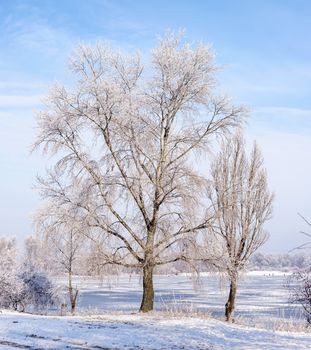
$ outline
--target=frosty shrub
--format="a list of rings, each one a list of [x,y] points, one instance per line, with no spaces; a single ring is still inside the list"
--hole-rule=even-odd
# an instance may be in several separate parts
[[[42,272],[38,272],[38,268],[28,264],[29,265],[23,264],[22,267],[18,266],[16,256],[16,241],[14,237],[0,237],[0,307],[13,309],[19,311],[24,311],[29,308],[33,310],[37,310],[54,305],[58,302],[54,287],[46,274]]]
[[[311,324],[311,268],[309,267],[306,269],[302,269],[292,275],[290,282],[290,286],[292,290],[292,298],[294,302],[299,303],[303,307],[306,318],[309,325]],[[311,245],[311,235],[309,232],[301,231],[302,235],[303,234],[310,239],[305,243],[295,249],[310,249]],[[309,227],[311,227],[311,222],[304,217],[300,214],[298,214]]]
[[[16,311],[20,302],[21,292],[23,288],[21,281],[17,278],[16,273],[17,266],[16,259],[16,241],[14,237],[0,237],[0,306],[6,308],[14,308]]]
[[[25,271],[21,273],[14,273],[3,276],[0,281],[0,307],[20,311],[30,310],[35,311],[45,309],[51,306],[56,305],[60,302],[60,298],[58,296],[52,283],[45,273],[33,271]]]
[[[52,283],[45,273],[29,270],[30,271],[25,271],[19,276],[24,286],[22,293],[23,299],[22,303],[26,306],[31,307],[35,310],[37,310],[52,306],[58,303],[58,298],[54,292],[54,287]]]
[[[4,308],[11,308],[15,310],[24,310],[23,293],[24,289],[24,285],[22,281],[14,274],[7,274],[1,276],[0,285],[0,306]]]
[[[303,307],[307,322],[311,325],[311,269],[307,270],[294,273],[291,279],[292,298],[293,302],[299,303]]]

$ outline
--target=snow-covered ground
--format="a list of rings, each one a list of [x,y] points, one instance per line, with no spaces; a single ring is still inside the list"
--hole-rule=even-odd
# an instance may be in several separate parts
[[[155,307],[157,311],[146,315],[137,314],[141,296],[141,281],[139,276],[121,276],[102,281],[88,278],[76,278],[75,282],[80,288],[80,295],[78,309],[80,316],[37,316],[4,311],[0,316],[0,349],[93,349],[116,350],[158,350],[162,349],[205,350],[231,349],[268,350],[304,350],[311,349],[311,333],[276,331],[275,321],[279,320],[281,324],[291,318],[294,324],[302,321],[298,307],[288,303],[288,292],[285,287],[287,276],[277,272],[248,273],[241,281],[238,295],[237,310],[237,324],[231,325],[219,320],[223,315],[226,296],[225,281],[220,282],[217,276],[203,273],[198,290],[194,289],[191,277],[187,274],[155,277],[156,302]],[[60,283],[65,283],[65,279],[56,279]],[[251,327],[240,325],[241,321]],[[257,325],[263,329],[252,327]]]
[[[243,277],[238,290],[236,313],[237,322],[255,326],[259,326],[271,329],[281,329],[280,324],[287,322],[305,324],[301,307],[289,302],[289,294],[286,286],[288,275],[283,273],[270,271],[257,273],[253,272]],[[225,280],[220,280],[218,275],[202,274],[199,287],[195,290],[190,274],[164,276],[160,275],[155,276],[155,310],[168,311],[174,313],[190,312],[207,314],[219,319],[223,318],[227,292]],[[80,278],[75,281],[80,289],[79,305],[78,310],[83,312],[89,309],[91,313],[123,312],[124,313],[137,312],[142,295],[141,278],[136,275],[106,279],[101,283],[95,279]]]
[[[187,350],[218,350],[222,349],[239,350],[280,350],[284,349],[293,350],[306,350],[311,348],[311,334],[297,333],[275,332],[267,330],[259,330],[242,326],[230,325],[220,321],[210,319],[175,317],[165,317],[159,314],[147,315],[133,314],[119,315],[115,314],[91,317],[68,317],[36,316],[5,312],[0,315],[0,349],[71,349],[140,350],[180,349]]]

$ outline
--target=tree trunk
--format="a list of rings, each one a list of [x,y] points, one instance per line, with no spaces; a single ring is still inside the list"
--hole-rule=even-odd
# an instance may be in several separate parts
[[[70,270],[68,276],[69,279],[69,283],[68,287],[69,291],[69,295],[71,308],[71,313],[74,314],[76,306],[76,302],[78,294],[78,289],[74,294],[74,288],[72,286],[72,274]]]
[[[148,312],[153,310],[154,303],[154,299],[153,278],[153,274],[154,266],[150,265],[146,265],[143,269],[143,296],[140,308],[140,312]]]
[[[235,303],[237,288],[237,279],[235,278],[231,278],[230,283],[230,290],[228,300],[225,306],[225,311],[226,321],[230,322],[234,322],[233,314],[234,314],[235,307]]]

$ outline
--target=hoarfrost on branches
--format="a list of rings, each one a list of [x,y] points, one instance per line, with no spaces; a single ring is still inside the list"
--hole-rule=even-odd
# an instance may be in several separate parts
[[[261,153],[256,143],[254,145],[248,158],[245,151],[245,142],[242,134],[239,130],[234,136],[223,143],[220,152],[216,156],[211,166],[211,179],[208,196],[211,203],[214,220],[213,224],[209,228],[209,238],[214,236],[213,246],[221,252],[219,261],[214,262],[229,275],[230,289],[228,300],[226,304],[225,311],[227,321],[233,321],[233,317],[239,274],[252,255],[267,239],[267,233],[264,228],[264,223],[271,218],[273,197],[268,188],[266,171],[263,164]]]
[[[206,229],[212,221],[208,211],[204,209],[204,191],[207,181],[200,175],[199,164],[194,164],[191,157],[208,148],[217,135],[223,135],[240,124],[244,116],[244,108],[233,106],[228,97],[215,95],[215,73],[217,69],[211,47],[203,45],[193,46],[182,43],[182,37],[168,34],[151,53],[151,66],[144,70],[138,54],[126,55],[104,44],[79,47],[71,59],[71,70],[77,78],[75,88],[68,89],[61,85],[56,85],[47,98],[46,109],[38,115],[39,133],[34,147],[41,147],[45,153],[57,155],[58,159],[46,176],[38,179],[42,197],[52,201],[55,206],[72,213],[87,227],[109,237],[109,254],[104,258],[112,263],[140,269],[143,274],[143,297],[140,310],[144,312],[152,310],[154,301],[153,278],[154,267],[187,258],[184,249],[189,243],[194,241],[196,233]]]

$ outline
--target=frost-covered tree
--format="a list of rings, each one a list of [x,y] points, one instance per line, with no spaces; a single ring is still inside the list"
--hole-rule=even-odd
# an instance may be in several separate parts
[[[309,262],[309,267],[301,269],[293,274],[291,277],[291,282],[295,282],[292,284],[294,285],[291,289],[293,301],[298,303],[302,306],[308,323],[311,324],[311,274],[310,259]],[[309,240],[295,249],[303,249],[308,251],[311,247],[311,234],[305,230],[300,232],[305,235]],[[300,214],[299,215],[307,225],[310,229],[311,223],[307,218]],[[309,260],[311,255],[308,254]]]
[[[299,270],[301,271],[310,268],[311,264],[311,259],[310,254],[304,253],[292,254],[294,253],[288,254],[289,253],[281,254],[275,254],[260,252],[253,255],[250,259],[249,264],[247,264],[247,268],[253,270],[271,270],[288,271]]]
[[[108,236],[113,253],[110,257],[110,263],[141,269],[143,275],[143,295],[140,310],[146,312],[153,309],[154,300],[153,275],[155,267],[185,258],[183,248],[187,240],[192,240],[196,233],[207,228],[210,223],[210,217],[204,208],[202,194],[207,181],[199,175],[200,163],[192,156],[207,148],[217,135],[223,135],[241,122],[244,113],[243,108],[233,106],[228,98],[216,95],[214,56],[210,47],[205,45],[193,46],[183,43],[180,37],[168,34],[151,53],[151,65],[144,69],[138,54],[128,55],[103,44],[80,47],[71,59],[71,68],[77,79],[74,88],[69,89],[60,85],[55,86],[47,99],[46,109],[39,114],[38,121],[39,132],[35,147],[42,147],[44,152],[59,156],[56,164],[40,182],[42,197],[52,200],[55,206],[72,210],[89,228],[93,228]]]
[[[268,190],[267,177],[260,151],[255,143],[248,158],[245,151],[245,143],[242,133],[238,132],[230,139],[223,143],[220,151],[211,165],[211,180],[209,192],[209,198],[213,208],[214,224],[209,228],[210,232],[214,237],[219,249],[221,258],[217,263],[227,273],[230,283],[230,289],[228,299],[225,308],[226,321],[233,321],[233,317],[239,274],[251,256],[267,239],[267,234],[264,228],[265,222],[271,217],[273,196]]]
[[[16,256],[17,255],[16,240],[14,237],[0,237],[0,305],[3,307],[11,307],[11,306],[15,308],[17,296],[20,290],[20,286],[16,278],[17,265]]]
[[[298,271],[294,273],[291,277],[289,281],[289,285],[291,296],[292,301],[301,305],[304,311],[305,316],[308,323],[311,324],[311,269],[310,268]]]
[[[10,274],[7,274],[4,279],[3,276],[0,282],[0,306],[7,309],[13,308],[11,309],[17,310],[24,311],[25,307],[23,291],[24,291],[24,284],[18,276],[17,271],[15,271]]]
[[[17,262],[17,255],[16,238],[14,237],[0,237],[0,273],[5,274],[14,272],[16,270]]]
[[[89,275],[98,277],[103,284],[104,277],[112,275],[116,276],[119,274],[119,270],[123,267],[116,265],[111,266],[110,261],[110,253],[107,249],[107,245],[105,241],[101,241],[99,237],[97,240],[91,241],[88,247],[87,254],[84,258],[88,276]]]
[[[17,256],[16,239],[9,237],[0,237],[0,306],[6,308],[12,308],[16,310],[24,311],[26,307],[32,306],[36,308],[41,308],[53,304],[56,300],[54,293],[54,287],[44,272],[35,271],[37,259],[33,253],[37,249],[29,249],[32,253],[26,255],[30,258],[34,258],[27,264],[23,263],[20,267],[17,262]],[[34,240],[27,240],[33,242],[27,246],[33,246]]]
[[[39,236],[35,235],[31,235],[25,238],[24,245],[24,250],[22,258],[22,264],[24,270],[32,270],[51,273],[55,272],[55,265],[51,262],[52,258],[52,253],[49,247],[45,245],[43,240]]]
[[[47,203],[38,212],[35,218],[37,232],[44,244],[45,250],[49,250],[50,255],[49,260],[49,264],[54,264],[54,269],[57,268],[59,272],[65,272],[68,277],[68,290],[71,309],[71,313],[75,312],[79,290],[77,286],[73,287],[73,274],[79,271],[81,259],[80,258],[85,247],[86,237],[86,231],[82,232],[84,225],[75,218],[70,215],[70,208],[66,211],[64,206],[60,207],[56,206],[51,203]]]

